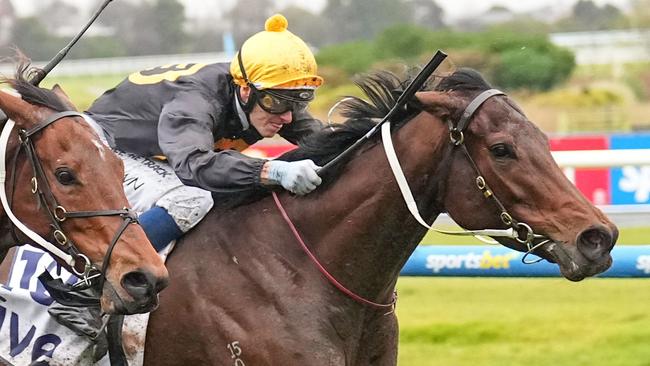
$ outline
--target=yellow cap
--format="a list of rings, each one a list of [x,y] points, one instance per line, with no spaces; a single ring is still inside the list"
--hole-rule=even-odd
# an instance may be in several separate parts
[[[322,84],[323,80],[317,73],[317,67],[315,59],[309,47],[298,37],[287,30],[288,22],[286,18],[280,14],[275,14],[265,21],[265,31],[259,32],[246,40],[231,63],[230,72],[235,82],[244,87],[246,82],[240,68],[238,58],[240,52],[243,66],[249,81],[258,89],[279,88],[285,88],[289,89],[296,88],[316,88]]]

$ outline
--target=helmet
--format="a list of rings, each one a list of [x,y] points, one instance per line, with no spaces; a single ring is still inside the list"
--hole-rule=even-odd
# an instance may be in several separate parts
[[[241,86],[253,86],[258,89],[314,89],[321,85],[323,80],[317,73],[317,67],[315,59],[309,47],[298,37],[287,30],[288,22],[286,18],[278,13],[265,20],[265,30],[257,33],[246,40],[232,61],[230,67],[230,72],[235,82]]]

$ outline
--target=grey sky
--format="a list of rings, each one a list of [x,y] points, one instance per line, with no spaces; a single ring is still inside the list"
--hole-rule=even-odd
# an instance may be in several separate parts
[[[435,0],[445,11],[446,16],[450,20],[467,17],[481,13],[495,5],[502,5],[514,11],[519,12],[547,7],[551,7],[567,11],[578,0]],[[185,5],[188,16],[200,18],[210,17],[210,15],[218,14],[230,8],[236,0],[200,0],[179,0]],[[279,8],[292,4],[298,5],[313,11],[322,10],[327,0],[311,0],[307,1],[291,0],[274,0]],[[33,14],[35,4],[42,3],[48,0],[11,0],[20,16]],[[612,4],[624,10],[628,7],[630,0],[592,0],[598,4]],[[64,0],[71,4],[82,7],[86,10],[94,3],[86,0]],[[139,1],[137,0],[116,0],[110,6],[119,6],[119,1]]]

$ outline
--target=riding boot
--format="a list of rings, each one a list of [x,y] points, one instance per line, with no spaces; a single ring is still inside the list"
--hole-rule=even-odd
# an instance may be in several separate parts
[[[172,241],[179,238],[183,235],[183,232],[176,223],[171,215],[163,207],[155,206],[140,215],[138,219],[145,233],[155,249],[159,252],[165,248]]]

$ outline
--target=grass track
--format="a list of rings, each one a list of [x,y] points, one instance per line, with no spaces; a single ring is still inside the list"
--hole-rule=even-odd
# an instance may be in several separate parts
[[[397,311],[400,322],[400,366],[503,366],[507,365],[536,366],[596,366],[650,366],[650,281],[643,279],[588,279],[576,284],[560,278],[531,279],[505,278],[424,278],[402,277],[398,284],[399,297]]]

